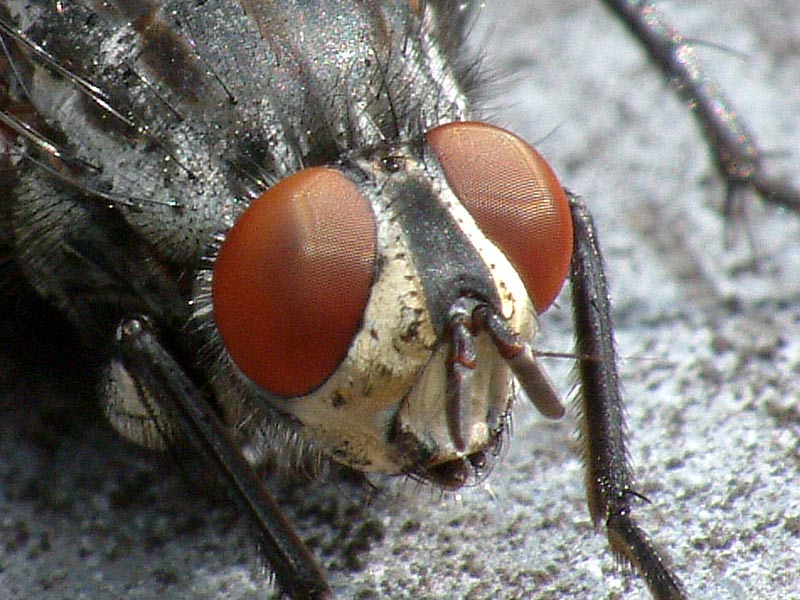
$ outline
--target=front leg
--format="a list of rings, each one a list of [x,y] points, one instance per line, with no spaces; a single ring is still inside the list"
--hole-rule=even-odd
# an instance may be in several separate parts
[[[280,507],[244,458],[230,430],[220,419],[206,396],[198,389],[169,352],[165,349],[153,324],[142,317],[123,319],[117,330],[116,342],[117,353],[111,370],[118,382],[117,389],[125,388],[123,381],[128,381],[154,428],[165,438],[177,437],[188,442],[191,449],[199,454],[202,464],[211,469],[256,534],[259,545],[282,590],[295,600],[329,598],[331,591],[316,561],[284,515]]]
[[[578,400],[580,434],[586,471],[586,488],[591,517],[597,528],[605,527],[612,550],[618,557],[630,563],[638,570],[657,600],[680,600],[688,598],[681,582],[671,571],[645,533],[632,518],[632,499],[641,497],[635,490],[626,447],[624,410],[620,391],[610,303],[602,255],[592,217],[581,199],[571,193],[570,201],[575,237],[570,276],[580,384]]]

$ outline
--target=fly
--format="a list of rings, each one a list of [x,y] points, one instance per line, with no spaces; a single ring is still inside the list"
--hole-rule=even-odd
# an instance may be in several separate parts
[[[541,316],[570,278],[581,389],[579,405],[589,507],[594,524],[606,530],[613,553],[633,564],[657,600],[687,597],[680,579],[631,514],[638,493],[628,464],[608,294],[598,236],[585,202],[562,186],[552,168],[536,150],[514,133],[481,120],[462,43],[473,5],[450,1],[405,3],[328,0],[319,3],[221,1],[35,5],[0,2],[3,55],[0,95],[4,196],[0,205],[2,256],[11,284],[27,287],[64,316],[83,346],[93,349],[90,370],[100,385],[106,416],[119,433],[153,448],[188,447],[226,489],[251,528],[281,591],[293,598],[322,598],[333,594],[321,569],[253,468],[275,454],[297,463],[308,454],[366,473],[406,476],[452,490],[483,480],[506,434],[518,388],[546,418],[560,419],[566,409],[541,368],[532,344]],[[697,67],[685,42],[641,2],[606,2],[650,49],[652,57],[695,107],[732,202],[746,190],[794,210],[800,206],[796,190],[764,174],[752,139]]]

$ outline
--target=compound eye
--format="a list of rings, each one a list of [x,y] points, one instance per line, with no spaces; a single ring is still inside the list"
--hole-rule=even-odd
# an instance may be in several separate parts
[[[566,195],[549,165],[530,145],[506,130],[480,122],[455,122],[436,127],[427,133],[427,141],[443,170],[449,185],[487,237],[502,251],[517,271],[538,313],[547,309],[559,293],[567,274],[571,258],[573,239],[572,223]]]
[[[334,169],[315,167],[303,170],[277,183],[252,203],[226,235],[214,265],[212,287],[214,317],[225,347],[240,370],[262,388],[278,396],[291,397],[309,393],[326,381],[346,356],[350,345],[359,328],[372,286],[376,258],[376,224],[370,205],[353,182]]]

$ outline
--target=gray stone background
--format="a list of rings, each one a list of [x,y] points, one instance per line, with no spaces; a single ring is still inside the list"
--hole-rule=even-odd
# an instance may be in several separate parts
[[[747,199],[744,222],[729,229],[729,248],[719,210],[723,193],[691,118],[600,3],[572,0],[488,1],[472,40],[500,76],[490,89],[493,119],[537,143],[567,185],[583,193],[596,215],[609,263],[630,428],[630,451],[641,491],[653,501],[637,509],[644,526],[668,552],[694,599],[799,599],[800,517],[800,218]],[[272,596],[252,543],[233,509],[198,492],[169,464],[118,440],[77,396],[71,400],[85,415],[53,418],[36,398],[27,406],[0,404],[0,598],[41,599],[263,598]],[[506,455],[483,485],[446,496],[412,484],[390,486],[369,501],[345,481],[275,486],[301,532],[320,557],[339,598],[649,598],[641,582],[626,569],[617,569],[604,540],[589,524],[572,418],[548,424],[521,402]],[[771,170],[800,178],[800,4],[792,0],[678,0],[660,5],[688,37],[705,42],[699,51],[763,144]],[[566,297],[544,317],[538,348],[557,351],[571,350],[570,306]],[[566,397],[572,386],[569,360],[547,360],[547,369]],[[32,412],[43,410],[51,425],[44,432],[30,425]]]

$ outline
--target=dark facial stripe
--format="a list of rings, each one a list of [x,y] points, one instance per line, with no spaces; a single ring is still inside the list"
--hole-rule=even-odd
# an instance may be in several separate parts
[[[443,334],[449,311],[457,299],[467,297],[483,300],[495,307],[500,307],[500,302],[493,279],[484,261],[438,197],[428,181],[409,176],[393,178],[383,191],[392,198],[394,209],[404,231],[408,237],[413,261],[421,279],[431,320],[438,334]]]

